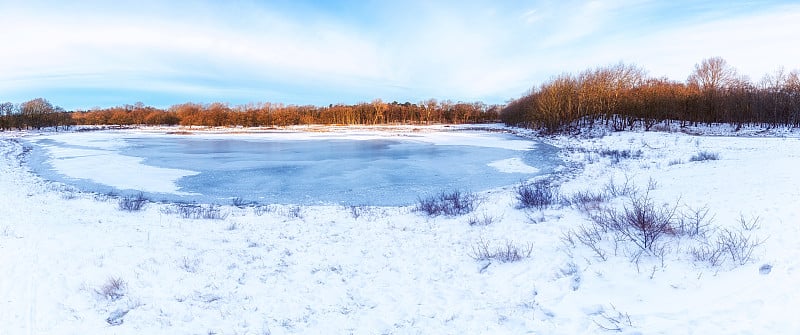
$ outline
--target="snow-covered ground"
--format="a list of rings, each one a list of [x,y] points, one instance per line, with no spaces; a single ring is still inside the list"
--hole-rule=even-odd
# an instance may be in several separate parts
[[[795,334],[800,326],[794,312],[800,305],[800,171],[800,133],[775,131],[755,137],[705,136],[658,132],[625,132],[585,139],[563,136],[546,140],[562,148],[567,166],[552,179],[566,199],[582,191],[605,192],[607,199],[597,203],[562,202],[542,210],[519,210],[514,185],[482,193],[475,213],[452,217],[427,217],[409,207],[275,206],[214,208],[222,219],[183,219],[176,205],[148,203],[141,211],[119,211],[119,199],[78,192],[66,186],[42,181],[19,162],[24,148],[11,132],[0,137],[0,334],[280,334],[305,333],[406,334],[594,334],[598,333],[655,334]],[[612,232],[599,233],[593,247],[579,241],[580,232],[597,228],[589,216],[607,213],[601,208],[630,208],[630,199],[651,199],[653,208],[685,217],[707,210],[705,234],[665,234],[656,247],[644,251]],[[722,249],[715,266],[697,256],[699,250],[712,250],[725,234],[746,240],[740,244],[755,246],[750,256],[738,262]],[[531,249],[531,254],[516,262],[475,259],[483,246]],[[702,152],[718,155],[718,160],[691,161],[691,157]],[[722,127],[697,131],[732,135]],[[636,187],[635,195],[623,191],[625,184]],[[523,168],[508,161],[505,168]]]

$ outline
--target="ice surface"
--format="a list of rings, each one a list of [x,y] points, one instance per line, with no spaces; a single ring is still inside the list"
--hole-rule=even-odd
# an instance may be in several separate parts
[[[45,150],[34,165],[37,172],[48,178],[74,184],[83,189],[99,192],[119,192],[144,191],[151,198],[178,201],[229,203],[231,198],[240,198],[247,202],[308,204],[325,203],[384,205],[402,205],[414,202],[418,197],[451,189],[479,191],[511,184],[551,170],[558,164],[553,147],[510,135],[475,131],[412,133],[361,132],[315,133],[277,132],[254,134],[202,134],[190,136],[135,132],[98,132],[65,134],[42,137],[30,141]]]
[[[144,158],[140,158],[122,155],[115,150],[105,149],[86,149],[55,144],[42,146],[51,156],[46,162],[58,173],[73,179],[83,179],[106,185],[122,190],[137,190],[150,193],[171,193],[179,195],[190,195],[191,193],[180,191],[175,182],[181,178],[198,174],[198,172],[183,169],[163,168],[143,164]]]

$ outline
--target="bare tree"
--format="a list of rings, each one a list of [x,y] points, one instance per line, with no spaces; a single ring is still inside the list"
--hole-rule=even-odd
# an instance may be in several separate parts
[[[696,64],[694,72],[689,76],[688,80],[689,84],[697,86],[704,91],[711,90],[718,90],[726,88],[734,84],[737,80],[736,70],[731,66],[721,57],[711,57],[713,58],[704,59],[700,64]]]
[[[32,100],[24,102],[21,104],[19,109],[26,127],[33,127],[39,129],[48,126],[47,121],[47,114],[53,113],[56,111],[53,105],[45,99],[41,98],[37,98]]]

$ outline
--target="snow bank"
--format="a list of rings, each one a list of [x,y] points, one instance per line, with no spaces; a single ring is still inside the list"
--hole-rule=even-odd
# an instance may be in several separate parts
[[[672,133],[623,132],[592,139],[557,137],[548,140],[564,149],[569,165],[557,179],[563,193],[602,189],[612,179],[645,188],[658,205],[707,206],[717,229],[739,227],[739,217],[758,218],[759,224],[747,233],[764,240],[747,263],[713,266],[693,260],[687,250],[694,240],[676,240],[662,256],[645,253],[635,257],[620,243],[620,249],[608,248],[605,261],[584,245],[569,246],[562,234],[590,220],[573,206],[559,206],[539,211],[517,210],[513,186],[486,193],[474,215],[426,218],[406,208],[316,206],[221,207],[225,220],[182,219],[172,204],[149,204],[141,212],[119,212],[116,199],[85,193],[38,179],[19,163],[21,144],[8,136],[0,141],[0,265],[0,323],[4,334],[55,333],[78,334],[197,334],[386,333],[583,334],[612,333],[676,334],[680,333],[791,334],[800,328],[800,321],[791,314],[800,300],[797,272],[800,267],[800,175],[800,141],[794,133],[785,138],[740,138],[697,136]],[[476,261],[473,257],[480,242],[492,246],[533,245],[532,256],[519,262]],[[643,150],[641,158],[615,161],[600,154],[604,150]],[[701,150],[720,154],[717,161],[689,162],[689,158]],[[116,295],[106,294],[113,278],[125,282]],[[490,218],[488,225],[469,225],[476,218]],[[497,166],[514,166],[512,161]]]

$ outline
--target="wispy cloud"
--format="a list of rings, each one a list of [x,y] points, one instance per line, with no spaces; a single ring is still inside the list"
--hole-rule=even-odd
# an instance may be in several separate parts
[[[89,107],[118,98],[118,103],[145,102],[163,106],[188,100],[245,102],[265,100],[317,104],[366,101],[373,99],[420,101],[431,97],[459,100],[484,100],[493,104],[513,98],[552,75],[620,61],[637,63],[657,74],[680,80],[687,76],[693,64],[708,56],[721,56],[753,78],[780,65],[795,69],[800,52],[792,34],[800,29],[800,7],[770,2],[741,4],[678,2],[665,3],[641,0],[619,1],[541,1],[525,2],[457,1],[432,2],[415,0],[402,2],[327,2],[323,5],[301,1],[265,3],[240,0],[223,4],[210,1],[83,2],[66,4],[54,1],[0,2],[0,35],[6,47],[0,57],[0,99],[17,101],[59,92],[86,92],[66,107]],[[106,100],[94,99],[89,92],[105,92]]]

